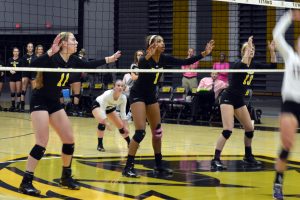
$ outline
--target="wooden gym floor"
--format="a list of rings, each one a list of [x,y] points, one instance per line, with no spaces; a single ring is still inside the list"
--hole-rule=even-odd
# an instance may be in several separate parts
[[[79,181],[82,187],[80,191],[73,191],[60,188],[57,183],[61,173],[61,161],[59,157],[61,144],[56,134],[51,129],[51,135],[45,156],[40,162],[35,173],[36,178],[33,184],[42,191],[42,199],[85,199],[89,200],[100,199],[147,199],[151,200],[164,199],[233,199],[272,199],[272,185],[274,177],[274,171],[273,166],[279,145],[278,122],[277,118],[263,118],[261,127],[272,127],[270,128],[261,128],[255,132],[253,150],[258,160],[263,161],[263,166],[258,168],[246,168],[241,161],[244,153],[243,134],[242,129],[234,129],[234,133],[227,143],[223,152],[222,158],[229,169],[221,172],[214,172],[209,169],[216,140],[222,130],[220,127],[182,125],[172,124],[163,124],[163,157],[174,171],[174,175],[170,177],[154,177],[152,172],[153,162],[150,132],[147,127],[147,134],[138,151],[136,168],[142,176],[138,179],[122,177],[121,172],[126,160],[127,150],[126,143],[119,134],[117,130],[107,131],[103,141],[107,152],[100,152],[96,150],[97,141],[96,132],[97,122],[91,118],[71,118],[76,140],[75,157],[73,163],[74,178]],[[25,170],[26,158],[35,141],[31,126],[30,114],[18,113],[0,112],[0,199],[40,199],[18,193],[17,189]],[[292,151],[290,167],[286,174],[284,188],[287,199],[300,199],[300,148],[299,144],[300,136],[296,135],[298,144]],[[131,137],[135,128],[130,123]]]

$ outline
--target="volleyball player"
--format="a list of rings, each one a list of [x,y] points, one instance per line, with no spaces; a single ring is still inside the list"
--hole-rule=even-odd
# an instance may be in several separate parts
[[[273,37],[275,41],[278,50],[282,56],[284,60],[285,64],[285,70],[282,87],[281,94],[282,92],[282,102],[280,118],[280,132],[281,144],[282,146],[280,152],[276,161],[275,168],[276,172],[273,189],[273,198],[280,200],[284,199],[282,189],[284,172],[287,167],[287,162],[289,155],[289,153],[293,146],[296,139],[297,128],[299,127],[300,119],[300,93],[299,89],[300,83],[300,37],[298,37],[296,48],[296,53],[293,49],[285,40],[284,35],[288,28],[291,24],[293,19],[295,21],[300,21],[300,10],[293,10],[285,13],[280,19],[273,31]]]
[[[145,131],[146,127],[146,117],[149,122],[152,134],[152,141],[155,157],[155,165],[154,174],[172,174],[172,170],[164,167],[162,163],[161,144],[162,132],[160,110],[156,95],[156,87],[161,75],[162,74],[158,73],[139,73],[139,77],[135,82],[131,89],[129,98],[131,105],[131,110],[135,127],[135,133],[130,143],[127,161],[122,174],[128,177],[139,177],[135,171],[134,166],[135,155],[137,151],[139,144],[143,139],[146,133]],[[208,43],[205,50],[199,55],[185,59],[179,59],[163,54],[165,47],[164,39],[158,35],[151,35],[147,37],[146,42],[147,51],[146,56],[141,58],[139,61],[139,69],[161,69],[165,67],[174,66],[189,65],[201,59],[210,53],[214,47],[214,42],[213,40]]]
[[[261,163],[255,159],[252,153],[252,149],[251,145],[254,134],[254,129],[249,112],[245,103],[244,98],[247,88],[251,83],[254,76],[253,72],[249,72],[245,73],[233,73],[229,85],[221,95],[220,104],[221,113],[223,128],[222,134],[219,137],[215,149],[215,154],[213,159],[211,162],[211,168],[215,170],[223,170],[227,168],[224,166],[220,159],[221,153],[226,142],[231,135],[234,127],[234,117],[236,117],[243,127],[245,131],[244,139],[245,149],[245,155],[243,160],[246,165],[253,166],[260,165]],[[233,69],[243,69],[247,70],[255,67],[252,61],[255,53],[255,47],[253,43],[253,36],[250,36],[247,42],[243,44],[241,51],[242,59],[234,64]],[[269,46],[271,56],[272,68],[276,61],[275,46],[273,41]]]
[[[45,152],[49,137],[49,124],[51,125],[59,136],[63,144],[62,147],[62,175],[60,181],[61,186],[71,189],[79,189],[79,184],[73,180],[72,176],[71,166],[74,149],[74,137],[70,122],[66,114],[59,101],[61,89],[67,82],[69,78],[69,73],[65,72],[38,72],[36,79],[36,88],[33,90],[30,104],[30,108],[32,123],[35,133],[36,143],[29,154],[25,173],[19,188],[19,192],[35,196],[40,195],[40,191],[35,188],[32,184],[35,169],[39,161],[43,156]],[[61,32],[55,39],[51,48],[47,52],[47,53],[39,57],[32,62],[32,66],[38,67],[55,68],[94,68],[106,63],[115,62],[121,55],[119,51],[113,55],[104,59],[89,62],[85,62],[80,59],[74,54],[77,50],[77,41],[73,34],[69,32]]]
[[[131,73],[126,73],[123,78],[124,86],[125,84],[124,94],[126,95],[127,99],[126,111],[128,119],[132,119],[131,118],[130,106],[129,97],[130,92],[132,85],[133,87],[134,81],[138,79],[138,73],[134,72],[129,72]],[[131,64],[130,69],[137,69],[138,67],[138,62],[141,57],[144,56],[144,51],[142,50],[137,50],[134,54],[134,62]]]
[[[23,71],[22,74],[22,84],[21,101],[21,106],[20,111],[23,112],[25,111],[25,98],[29,82],[31,83],[31,80],[35,78],[31,76],[35,74],[30,71]],[[27,52],[23,57],[23,63],[25,67],[31,66],[30,65],[31,61],[33,60],[35,56],[34,51],[34,47],[32,42],[28,43],[26,48]]]
[[[22,72],[18,71],[11,70],[9,73],[9,81],[11,96],[11,106],[9,109],[9,111],[19,111],[20,109],[20,104],[21,90],[21,86]],[[14,67],[14,68],[23,66],[23,59],[19,57],[19,49],[16,47],[14,47],[13,50],[13,57],[8,59],[8,63],[7,61],[8,66],[10,66]],[[17,99],[17,106],[15,105],[16,101]]]
[[[105,129],[108,125],[108,119],[118,128],[120,133],[127,143],[128,146],[130,142],[126,112],[126,108],[127,99],[124,93],[123,95],[124,88],[124,84],[122,80],[116,80],[115,84],[113,89],[105,91],[103,94],[97,97],[92,106],[92,113],[94,117],[99,123],[97,128],[98,142],[97,150],[104,152],[105,150],[103,146],[103,138]],[[116,111],[116,107],[120,107],[120,118]]]

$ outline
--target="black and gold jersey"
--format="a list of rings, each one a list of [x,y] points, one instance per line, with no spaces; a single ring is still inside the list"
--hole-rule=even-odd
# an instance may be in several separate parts
[[[46,68],[95,68],[102,65],[106,63],[105,59],[89,61],[84,61],[75,55],[71,55],[68,61],[69,62],[65,62],[58,52],[52,56],[50,58],[47,53],[32,61],[31,66],[35,67]],[[42,95],[52,99],[60,98],[61,87],[65,87],[68,82],[71,73],[67,72],[43,72],[43,87],[39,89],[35,89],[35,95]]]

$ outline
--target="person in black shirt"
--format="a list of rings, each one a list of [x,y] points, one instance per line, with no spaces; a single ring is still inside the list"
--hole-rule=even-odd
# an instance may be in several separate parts
[[[21,101],[21,106],[20,111],[23,112],[25,111],[25,100],[26,92],[28,87],[28,83],[35,78],[34,75],[36,73],[29,71],[23,71],[22,74],[22,84]],[[31,61],[35,59],[34,48],[33,43],[28,43],[26,49],[27,49],[27,53],[22,57],[23,61],[24,67],[28,67],[30,65]]]
[[[36,86],[32,93],[30,108],[32,123],[36,136],[36,143],[29,155],[25,173],[19,188],[19,192],[35,196],[37,196],[41,193],[32,184],[33,174],[39,160],[43,157],[49,137],[49,124],[52,126],[59,136],[63,144],[62,147],[62,165],[63,163],[62,175],[60,181],[60,185],[69,189],[79,189],[79,185],[73,179],[71,169],[72,157],[74,150],[74,137],[70,122],[66,114],[59,101],[61,89],[68,81],[70,72],[38,72],[36,79]],[[43,55],[34,60],[30,65],[34,67],[59,68],[95,68],[106,63],[115,62],[121,55],[119,51],[111,56],[101,60],[96,60],[89,62],[85,62],[73,54],[77,51],[77,41],[73,34],[69,32],[61,32],[55,39],[51,48]]]
[[[9,81],[11,96],[11,106],[9,109],[9,111],[19,111],[20,109],[20,104],[21,90],[21,86],[22,72],[18,71],[11,70],[9,73]],[[23,59],[19,57],[19,49],[16,47],[14,47],[13,50],[13,57],[8,59],[8,63],[7,61],[8,66],[16,67],[20,67],[23,66]],[[16,107],[15,103],[17,99],[17,107]]]
[[[223,170],[227,168],[224,166],[220,159],[221,152],[227,140],[231,136],[234,125],[234,115],[242,125],[245,131],[244,141],[245,145],[245,155],[243,160],[246,165],[251,166],[257,166],[261,164],[261,162],[257,161],[254,157],[252,153],[252,149],[251,145],[254,134],[254,126],[252,123],[250,115],[246,105],[244,101],[244,97],[248,87],[251,83],[254,76],[254,72],[249,72],[245,73],[233,73],[228,87],[221,95],[220,101],[220,105],[223,128],[222,134],[220,136],[217,141],[214,158],[211,162],[211,168],[215,170]],[[253,69],[255,66],[252,61],[255,53],[255,47],[253,43],[253,36],[250,36],[248,40],[242,47],[241,53],[242,59],[234,64],[233,69]],[[274,42],[269,43],[269,47],[271,55],[271,67],[276,66],[276,61],[275,46]]]
[[[129,98],[131,110],[135,127],[135,133],[130,143],[127,162],[122,174],[128,177],[139,177],[135,171],[134,166],[135,153],[136,154],[139,144],[143,139],[145,135],[146,121],[146,117],[150,125],[152,134],[152,141],[155,157],[156,168],[154,172],[160,174],[172,174],[172,170],[166,168],[162,165],[161,142],[162,132],[160,110],[156,95],[156,87],[162,73],[139,73],[139,77],[134,83],[131,89]],[[138,65],[140,69],[161,69],[165,67],[187,65],[194,63],[210,53],[215,45],[213,40],[208,43],[205,50],[200,55],[185,59],[179,59],[163,54],[165,47],[164,41],[162,37],[158,35],[151,35],[146,38],[147,53],[145,57],[140,58]]]

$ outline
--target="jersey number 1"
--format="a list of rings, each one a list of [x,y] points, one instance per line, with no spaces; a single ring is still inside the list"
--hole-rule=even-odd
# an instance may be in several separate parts
[[[154,84],[157,84],[159,76],[159,72],[157,72],[155,77]]]
[[[66,86],[65,85],[67,82],[69,78],[69,73],[66,74],[66,77],[64,72],[63,74],[62,72],[60,80],[57,84],[58,87]]]

